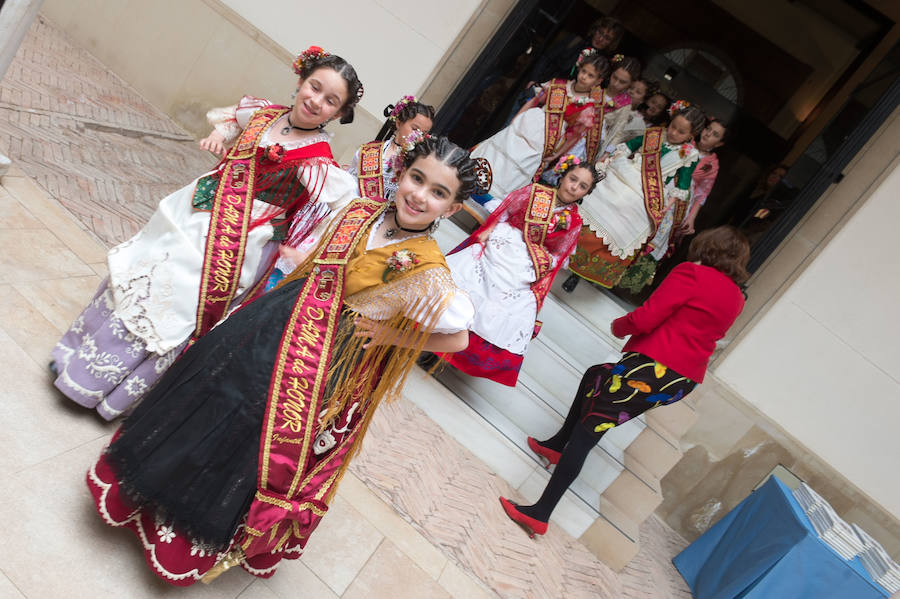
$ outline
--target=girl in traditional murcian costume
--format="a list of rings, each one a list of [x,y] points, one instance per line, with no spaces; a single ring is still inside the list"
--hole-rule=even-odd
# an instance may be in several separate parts
[[[631,103],[609,114],[605,120],[605,131],[602,139],[605,149],[599,160],[604,160],[608,154],[613,152],[618,144],[637,136],[642,135],[648,124],[645,120],[649,106],[648,101],[652,98],[659,95],[658,86],[655,82],[644,79],[636,79],[629,88],[628,93],[631,98]],[[653,100],[654,114],[663,113],[668,106],[663,97],[664,104],[659,107],[659,99]]]
[[[482,202],[504,198],[512,192],[540,179],[545,170],[583,139],[585,156],[579,157],[589,162],[594,162],[600,146],[604,112],[612,106],[600,83],[608,72],[608,60],[594,49],[581,53],[578,61],[576,78],[571,80],[555,79],[545,84],[541,92],[524,106],[508,126],[478,145],[471,155],[486,158],[490,163],[493,173],[493,182],[489,193],[479,198]]]
[[[724,336],[744,307],[744,298],[739,286],[747,279],[746,265],[749,258],[749,244],[745,236],[732,227],[721,227],[699,233],[691,243],[687,261],[676,266],[644,304],[611,323],[611,332],[618,338],[630,336],[617,363],[592,365],[584,374],[567,416],[558,432],[547,440],[526,439],[529,447],[548,464],[557,465],[539,500],[529,506],[518,505],[501,496],[500,501],[507,515],[532,536],[545,533],[554,508],[580,472],[589,453],[606,432],[649,410],[681,400],[703,381],[708,362],[719,340]]]
[[[580,211],[584,222],[577,249],[569,264],[572,274],[562,287],[572,292],[580,277],[608,288],[614,287],[639,254],[644,245],[655,233],[666,212],[671,208],[682,213],[687,207],[693,171],[699,156],[691,140],[704,126],[706,118],[700,109],[676,102],[671,122],[667,128],[657,127],[648,128],[644,135],[619,145],[609,159],[605,177],[584,200]]]
[[[296,246],[324,215],[356,196],[355,181],[335,165],[324,125],[335,118],[351,122],[353,107],[362,95],[362,87],[351,64],[314,46],[299,55],[293,67],[299,78],[294,106],[285,108],[247,95],[236,107],[211,111],[209,117],[216,129],[199,145],[224,158],[215,169],[163,199],[150,221],[137,235],[108,252],[109,277],[52,352],[55,386],[76,403],[96,409],[105,419],[113,419],[138,401],[170,365],[189,341],[203,336],[264,278],[276,257],[279,243]]]
[[[425,134],[429,133],[433,125],[435,110],[433,106],[419,102],[415,96],[407,95],[400,99],[397,103],[386,107],[384,113],[388,120],[386,127],[375,141],[368,142],[360,147],[347,171],[358,178],[359,194],[364,197],[380,197],[392,199],[396,191],[399,175],[402,165],[402,149],[410,133],[416,131]],[[390,134],[385,140],[383,135],[389,132]]]
[[[506,385],[515,386],[528,344],[536,332],[537,315],[557,273],[574,250],[581,227],[577,202],[595,186],[598,176],[592,165],[569,155],[554,168],[561,176],[557,189],[537,183],[512,192],[504,201],[494,200],[485,206],[492,212],[485,223],[446,258],[456,284],[465,290],[478,308],[470,330],[468,348],[464,351],[443,356],[448,363],[469,375],[485,377]]]
[[[281,559],[297,559],[324,513],[380,402],[397,395],[420,350],[451,352],[464,349],[474,308],[466,295],[455,286],[438,245],[428,235],[435,222],[458,211],[463,199],[475,191],[476,163],[466,152],[443,138],[426,138],[408,152],[393,205],[382,199],[358,198],[334,218],[318,247],[275,289],[246,304],[189,348],[129,416],[86,478],[99,514],[109,525],[129,528],[140,538],[149,567],[171,584],[187,585],[237,564],[256,576],[271,577]]]
[[[714,150],[722,145],[727,132],[722,122],[715,118],[711,118],[696,141],[696,145],[700,156],[693,174],[689,204],[686,210],[681,209],[676,211],[675,206],[670,207],[664,216],[654,236],[645,247],[642,254],[620,279],[619,286],[636,294],[653,281],[659,261],[674,251],[675,246],[683,236],[694,233],[694,224],[697,214],[709,195],[718,174],[719,162]]]

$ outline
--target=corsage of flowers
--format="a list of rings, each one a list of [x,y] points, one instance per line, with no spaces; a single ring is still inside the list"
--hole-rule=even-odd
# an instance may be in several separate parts
[[[382,278],[383,282],[388,282],[389,276],[393,273],[402,273],[410,270],[419,263],[419,259],[415,253],[407,249],[402,249],[393,252],[386,260],[387,267],[384,272]]]
[[[580,164],[580,159],[574,155],[570,154],[561,158],[553,168],[553,172],[561,175],[568,171],[571,168]]]
[[[690,142],[686,142],[680,145],[679,152],[679,158],[685,158],[694,148],[693,144]]]
[[[678,112],[689,107],[691,103],[685,100],[678,100],[673,102],[668,109],[669,117],[674,116]]]
[[[269,161],[276,163],[281,163],[283,159],[285,152],[284,147],[280,144],[276,143],[265,148],[264,158]]]
[[[293,69],[296,74],[303,77],[304,65],[308,65],[311,60],[322,58],[331,55],[321,47],[313,45],[309,47],[298,55],[293,64]]]
[[[557,214],[557,221],[554,230],[559,231],[567,230],[571,219],[571,213],[569,209],[565,209]]]
[[[394,105],[388,116],[389,120],[396,122],[398,115],[410,104],[418,102],[417,98],[412,95],[405,95]]]

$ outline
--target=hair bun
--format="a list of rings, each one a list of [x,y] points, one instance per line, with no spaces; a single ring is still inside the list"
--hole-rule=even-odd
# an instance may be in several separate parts
[[[483,195],[489,192],[492,184],[492,170],[489,161],[483,157],[477,157],[472,159],[474,163],[474,168],[476,189],[475,192],[478,195]]]

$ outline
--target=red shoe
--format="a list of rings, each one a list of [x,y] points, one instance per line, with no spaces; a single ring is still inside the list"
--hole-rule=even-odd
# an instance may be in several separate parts
[[[530,449],[545,461],[544,467],[549,470],[550,465],[554,465],[558,463],[561,457],[561,453],[545,447],[539,444],[537,440],[531,437],[527,437],[527,443]]]
[[[505,498],[501,496],[499,500],[508,517],[525,530],[529,537],[533,539],[535,535],[545,535],[549,524],[530,517],[522,513],[518,510],[516,505]]]

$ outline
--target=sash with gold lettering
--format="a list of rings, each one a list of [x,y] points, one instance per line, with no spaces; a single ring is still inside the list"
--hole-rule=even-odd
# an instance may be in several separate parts
[[[556,151],[558,146],[563,138],[565,110],[569,102],[566,81],[562,79],[555,79],[550,83],[546,92],[547,96],[544,108],[545,115],[544,144],[541,163],[533,178],[535,182],[539,180],[548,160]]]
[[[661,151],[665,129],[661,127],[649,127],[645,132],[641,152],[642,157],[641,174],[645,208],[651,223],[650,238],[654,235],[659,224],[663,218],[666,205],[664,190],[664,184],[661,172]]]
[[[345,265],[359,242],[386,205],[382,200],[358,199],[350,206],[338,222],[330,239],[314,260],[314,267],[299,293],[283,336],[271,378],[266,412],[261,433],[257,491],[252,502],[239,546],[246,557],[267,553],[273,554],[305,541],[328,508],[324,501],[352,444],[353,434],[349,434],[327,454],[317,457],[313,451],[333,347],[342,310],[346,282]]]
[[[358,179],[359,190],[363,197],[374,198],[385,198],[385,192],[383,180],[383,159],[382,155],[383,141],[373,141],[362,145],[360,149]]]
[[[199,301],[194,338],[199,338],[211,329],[226,313],[236,293],[244,258],[250,222],[256,173],[256,154],[262,135],[276,120],[291,108],[263,108],[255,112],[238,140],[228,153],[224,161],[210,215],[210,225],[200,282]]]

